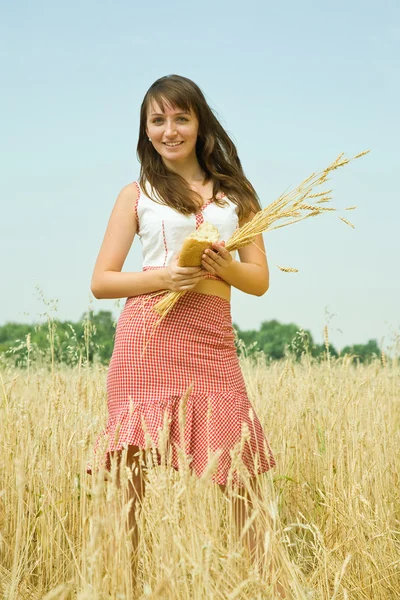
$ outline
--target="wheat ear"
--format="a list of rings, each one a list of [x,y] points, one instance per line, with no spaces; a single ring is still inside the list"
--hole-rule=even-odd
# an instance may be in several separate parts
[[[252,220],[237,229],[225,245],[228,251],[237,250],[253,242],[255,237],[261,233],[293,224],[314,216],[337,210],[332,207],[323,207],[319,204],[329,202],[331,198],[330,194],[333,190],[328,190],[315,193],[315,188],[326,183],[330,173],[344,166],[352,161],[368,154],[370,150],[366,150],[349,159],[343,158],[343,152],[326,168],[318,173],[313,173],[292,190],[283,194],[264,209],[255,214]],[[186,292],[169,292],[160,301],[155,304],[153,308],[161,317],[156,324],[157,326],[172,309],[176,303]],[[338,217],[344,222],[354,228],[354,225],[342,217]],[[280,268],[285,272],[295,272],[291,269]]]

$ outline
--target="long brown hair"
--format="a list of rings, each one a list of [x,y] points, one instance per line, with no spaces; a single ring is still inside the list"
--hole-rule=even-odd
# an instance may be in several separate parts
[[[205,182],[213,180],[213,201],[220,206],[226,205],[225,201],[216,197],[222,191],[238,208],[239,221],[248,217],[251,211],[258,212],[261,208],[260,201],[254,188],[244,174],[235,145],[222,126],[209,106],[200,88],[188,78],[173,74],[157,79],[148,90],[141,105],[139,135],[137,147],[137,156],[141,164],[139,183],[144,190],[147,181],[150,185],[153,195],[154,189],[158,198],[152,198],[157,202],[167,205],[186,215],[195,214],[202,199],[195,191],[191,190],[185,179],[165,166],[160,155],[149,141],[146,132],[147,115],[152,101],[156,102],[164,113],[166,104],[183,111],[193,110],[199,122],[198,135],[196,145],[196,153],[198,161],[205,174]]]

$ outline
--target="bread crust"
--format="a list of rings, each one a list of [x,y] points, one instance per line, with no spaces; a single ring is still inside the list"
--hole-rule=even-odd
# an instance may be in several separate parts
[[[212,248],[212,242],[204,240],[197,240],[193,238],[186,238],[183,243],[179,256],[178,261],[178,266],[185,267],[192,267],[201,266],[203,252],[208,248]]]
[[[192,267],[201,266],[203,252],[208,248],[212,249],[212,244],[218,241],[219,237],[219,231],[215,226],[208,222],[204,221],[198,228],[184,240],[178,259],[178,266],[185,267]]]

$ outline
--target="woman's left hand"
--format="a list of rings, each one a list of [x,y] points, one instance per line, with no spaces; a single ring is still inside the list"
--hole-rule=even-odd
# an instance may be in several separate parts
[[[212,244],[212,249],[205,250],[202,257],[202,267],[208,272],[223,278],[225,273],[233,261],[232,256],[229,251],[225,247],[225,242],[223,241],[219,243],[217,242]]]

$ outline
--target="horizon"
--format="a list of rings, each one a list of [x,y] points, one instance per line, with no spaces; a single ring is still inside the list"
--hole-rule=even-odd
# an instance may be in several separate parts
[[[264,207],[312,173],[326,168],[342,151],[348,158],[370,148],[371,153],[335,172],[329,183],[333,190],[333,204],[340,212],[264,234],[271,279],[270,290],[262,297],[252,297],[232,289],[232,320],[243,330],[258,329],[263,320],[293,323],[311,332],[316,343],[322,343],[324,325],[329,325],[331,342],[337,349],[374,339],[385,348],[400,331],[400,285],[397,275],[400,246],[397,228],[400,212],[395,176],[400,157],[398,102],[400,91],[400,5],[390,0],[383,8],[372,2],[337,2],[334,6],[290,1],[283,6],[252,0],[243,12],[224,2],[217,4],[205,0],[199,13],[178,0],[172,8],[155,1],[152,10],[122,0],[111,9],[104,3],[56,5],[46,1],[38,7],[23,2],[3,8],[1,21],[3,85],[0,107],[4,116],[1,155],[4,170],[0,190],[6,218],[0,221],[3,288],[0,304],[0,326],[8,322],[29,323],[43,308],[34,286],[41,288],[45,299],[58,298],[57,320],[76,322],[93,304],[95,312],[108,309],[117,317],[125,301],[91,299],[90,279],[110,213],[121,187],[139,178],[136,150],[140,105],[146,91],[157,78],[174,72],[195,80],[235,144],[247,178],[252,182]],[[141,271],[141,246],[136,238],[122,270]],[[349,215],[355,231],[340,221],[344,207],[358,205]],[[281,273],[276,265],[300,269],[298,273]],[[177,43],[168,43],[172,31]]]

